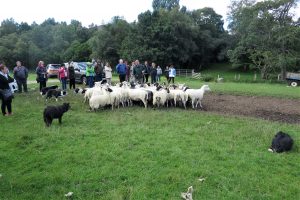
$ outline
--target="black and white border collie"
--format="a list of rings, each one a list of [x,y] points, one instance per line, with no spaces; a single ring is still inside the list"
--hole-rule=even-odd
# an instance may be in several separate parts
[[[53,96],[56,100],[57,102],[59,97],[60,98],[61,98],[67,95],[67,92],[59,89],[51,89],[47,91],[45,99],[46,99],[46,102],[49,98],[50,100]]]
[[[40,93],[42,96],[46,95],[49,90],[52,89],[56,89],[59,87],[56,85],[51,86],[42,88]]]
[[[76,88],[74,91],[74,93],[79,94],[86,94],[84,93],[88,90],[84,88]]]
[[[292,138],[287,134],[280,131],[274,136],[271,146],[268,150],[271,152],[281,153],[286,151],[290,151],[292,149],[293,143],[294,143]]]

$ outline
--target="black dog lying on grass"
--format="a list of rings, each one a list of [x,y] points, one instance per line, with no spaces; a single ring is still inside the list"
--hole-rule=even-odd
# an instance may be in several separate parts
[[[57,106],[49,106],[44,109],[43,115],[44,121],[47,127],[49,127],[52,123],[53,119],[57,119],[59,120],[59,124],[61,124],[62,120],[62,115],[70,109],[70,107],[69,103],[64,103],[63,105]]]
[[[285,151],[290,151],[292,149],[293,143],[293,139],[287,134],[280,131],[275,135],[275,136],[272,141],[272,144],[270,148],[269,147],[269,151],[274,152],[281,153]]]

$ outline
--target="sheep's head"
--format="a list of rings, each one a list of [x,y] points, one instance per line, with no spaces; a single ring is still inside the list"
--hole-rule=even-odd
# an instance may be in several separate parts
[[[208,85],[203,85],[202,88],[204,91],[211,91],[211,90]]]

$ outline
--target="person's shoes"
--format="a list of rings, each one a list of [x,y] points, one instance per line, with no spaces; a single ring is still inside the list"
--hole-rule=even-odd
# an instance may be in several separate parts
[[[9,116],[13,115],[12,111],[11,113],[8,113],[8,117]]]
[[[9,114],[7,113],[5,114],[3,115],[5,116],[9,116]]]

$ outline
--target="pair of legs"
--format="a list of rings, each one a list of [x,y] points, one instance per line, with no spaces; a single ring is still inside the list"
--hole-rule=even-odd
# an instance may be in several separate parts
[[[157,80],[156,79],[156,75],[151,75],[151,84],[154,84]]]
[[[11,108],[12,99],[11,99],[4,101],[3,99],[2,102],[1,109],[3,116],[4,116],[8,114],[9,115],[13,114],[12,113],[12,106]],[[6,107],[8,112],[7,114],[6,112]]]
[[[95,82],[99,82],[102,81],[102,76],[103,75],[99,74],[95,76]]]
[[[160,82],[160,76],[162,75],[157,75],[156,78],[156,82]]]
[[[174,77],[169,77],[168,82],[169,84],[172,80],[173,85],[174,83]]]
[[[111,78],[106,78],[108,84],[111,85]]]
[[[27,87],[27,80],[25,79],[17,79],[16,82],[17,80],[18,89],[19,93],[22,93],[22,86],[24,90],[24,92],[28,92]]]
[[[90,88],[92,88],[94,85],[94,77],[92,76],[87,76],[87,82]]]
[[[126,78],[126,75],[124,74],[120,74],[119,77],[120,83],[124,82]]]
[[[40,81],[40,90],[41,92],[42,88],[46,87],[46,81]]]
[[[61,78],[62,90],[66,90],[67,86],[67,79],[65,78]]]
[[[75,88],[75,78],[73,78],[69,80],[69,85],[71,91],[72,87],[73,87],[74,90]]]

